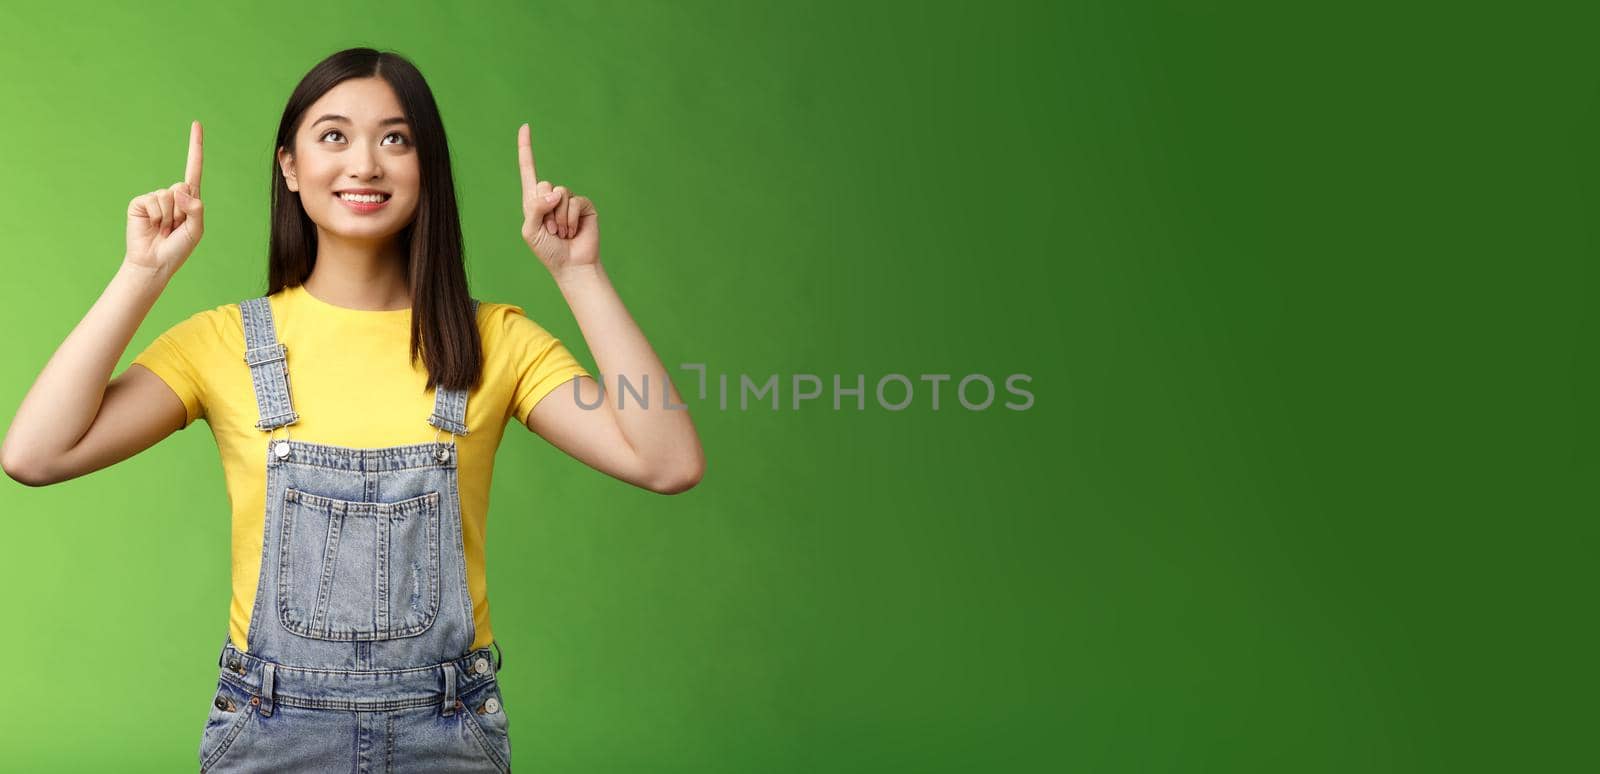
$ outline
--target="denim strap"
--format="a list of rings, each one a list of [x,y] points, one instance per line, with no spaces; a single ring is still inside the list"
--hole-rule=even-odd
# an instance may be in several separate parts
[[[464,390],[441,388],[436,388],[436,401],[433,413],[428,420],[429,424],[437,428],[462,436],[468,435],[469,430],[466,424],[466,410],[467,394]],[[478,299],[472,299],[473,320],[475,320],[479,303]]]
[[[266,431],[292,424],[299,419],[292,406],[286,361],[286,348],[278,341],[268,298],[262,297],[244,301],[239,303],[245,336],[245,361],[249,367],[258,407],[259,419],[256,428]]]

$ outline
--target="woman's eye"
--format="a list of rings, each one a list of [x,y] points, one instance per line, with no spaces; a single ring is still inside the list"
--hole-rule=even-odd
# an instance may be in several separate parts
[[[399,132],[392,132],[385,136],[385,140],[389,137],[398,137],[407,144],[409,144],[409,139],[403,134]],[[342,133],[337,130],[329,130],[320,137],[325,140],[330,135],[338,135],[342,137]]]

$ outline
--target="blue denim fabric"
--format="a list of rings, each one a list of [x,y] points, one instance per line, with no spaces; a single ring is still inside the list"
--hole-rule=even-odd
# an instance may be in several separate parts
[[[508,723],[496,676],[500,666],[487,648],[468,652],[476,635],[462,541],[454,436],[466,434],[466,391],[438,389],[430,425],[451,435],[450,441],[361,449],[291,440],[286,427],[299,420],[292,403],[286,348],[278,341],[267,297],[240,302],[246,337],[245,361],[250,369],[261,418],[256,427],[269,434],[263,552],[257,592],[249,626],[249,654],[224,638],[217,688],[199,749],[201,772],[361,772],[511,772]]]

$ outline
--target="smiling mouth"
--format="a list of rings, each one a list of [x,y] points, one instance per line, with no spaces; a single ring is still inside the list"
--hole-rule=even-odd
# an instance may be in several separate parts
[[[381,210],[386,207],[389,199],[385,198],[379,201],[365,202],[345,198],[335,193],[335,198],[355,214],[372,214]]]

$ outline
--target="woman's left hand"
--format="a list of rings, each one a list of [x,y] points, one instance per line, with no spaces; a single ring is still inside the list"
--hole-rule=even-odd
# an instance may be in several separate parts
[[[525,241],[553,275],[573,267],[598,264],[599,230],[596,209],[587,197],[572,195],[565,186],[556,186],[537,178],[528,124],[522,124],[518,138],[524,221],[521,232]]]

